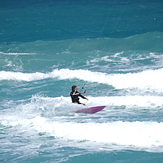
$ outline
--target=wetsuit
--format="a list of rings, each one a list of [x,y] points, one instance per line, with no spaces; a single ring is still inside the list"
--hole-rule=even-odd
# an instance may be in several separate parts
[[[81,104],[79,101],[79,97],[77,96],[83,97],[81,98],[85,99],[87,98],[80,94],[78,95],[75,94],[80,92],[76,91],[74,91],[70,93],[71,98],[73,103],[75,103],[75,102],[79,104]]]

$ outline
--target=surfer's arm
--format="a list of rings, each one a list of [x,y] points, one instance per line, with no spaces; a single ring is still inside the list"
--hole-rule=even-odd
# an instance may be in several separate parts
[[[78,95],[84,99],[88,100],[88,98],[84,97],[84,96],[80,94]]]

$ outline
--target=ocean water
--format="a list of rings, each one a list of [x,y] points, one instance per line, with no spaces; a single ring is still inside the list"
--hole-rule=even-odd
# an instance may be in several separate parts
[[[163,163],[163,0],[153,0],[84,0],[24,0],[18,1],[6,0],[1,0],[0,3],[0,162],[19,163],[110,163]],[[105,109],[95,114],[78,114],[73,112],[74,110],[84,108],[84,106],[72,104],[69,94],[73,84],[78,86],[81,92],[83,85],[87,92],[85,95],[90,100],[86,101],[81,99],[88,107],[102,105],[106,105]]]

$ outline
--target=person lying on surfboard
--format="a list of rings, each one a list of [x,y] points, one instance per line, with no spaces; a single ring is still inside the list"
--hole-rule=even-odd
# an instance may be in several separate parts
[[[78,90],[77,86],[73,85],[72,88],[72,92],[70,94],[72,101],[72,103],[80,104],[85,105],[84,103],[80,103],[79,98],[79,96],[83,98],[84,99],[88,100],[88,98],[87,98],[82,95],[80,95],[82,94],[77,91]]]

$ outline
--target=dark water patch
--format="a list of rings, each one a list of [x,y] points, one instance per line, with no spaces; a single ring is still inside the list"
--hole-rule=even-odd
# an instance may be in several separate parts
[[[94,1],[95,0],[84,1],[86,0],[78,1],[69,0],[67,1],[46,1],[41,0],[37,1],[31,1],[7,1],[7,4],[5,1],[1,1],[1,24],[0,31],[1,37],[0,42],[6,42],[10,43],[15,42],[30,42],[38,40],[60,40],[82,38],[96,38],[103,37],[120,38],[131,36],[136,34],[140,34],[148,32],[163,32],[162,23],[163,25],[162,18],[163,15],[162,10],[163,5],[161,1],[154,2],[152,1],[132,1],[122,0],[117,2],[115,1],[98,0]]]
[[[70,158],[69,159],[69,160],[64,162],[69,163],[77,163],[75,162],[82,163],[101,163],[120,163],[118,162],[125,163],[129,163],[133,162],[138,163],[136,162],[143,163],[147,163],[151,162],[156,163],[162,163],[163,158],[162,153],[154,153],[134,151],[130,151],[116,152],[116,150],[113,154],[113,152],[107,153],[94,153],[90,154],[82,155],[76,157]]]

